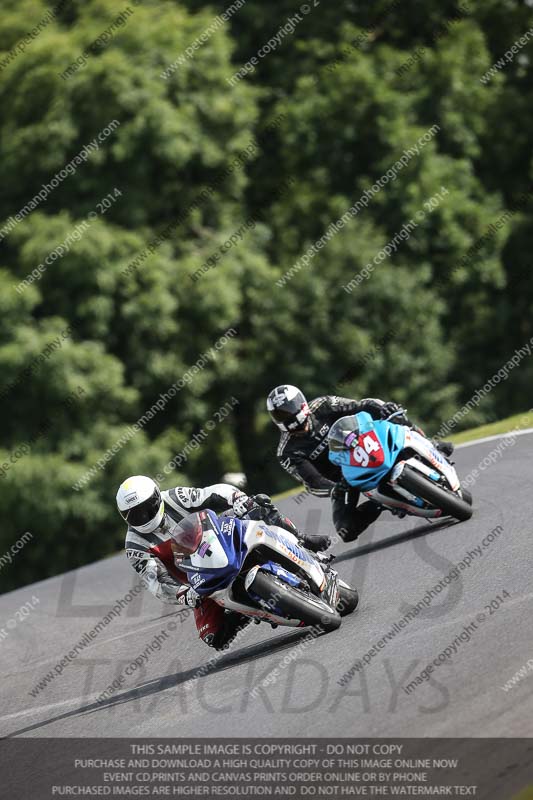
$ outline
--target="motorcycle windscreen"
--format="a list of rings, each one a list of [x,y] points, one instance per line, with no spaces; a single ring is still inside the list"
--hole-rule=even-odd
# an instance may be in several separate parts
[[[218,518],[213,512],[208,511],[203,522],[203,529],[201,542],[195,551],[182,562],[181,566],[187,573],[190,584],[200,595],[206,595],[227,588],[238,575],[248,552],[244,539],[246,523],[232,518]]]
[[[202,540],[203,532],[203,522],[205,518],[205,512],[198,512],[189,515],[183,519],[175,526],[171,532],[171,537],[173,544],[172,550],[175,554],[178,553],[185,556],[193,554],[198,548]]]

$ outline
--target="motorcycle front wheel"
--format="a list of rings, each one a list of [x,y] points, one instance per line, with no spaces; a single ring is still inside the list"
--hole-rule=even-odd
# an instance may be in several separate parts
[[[321,627],[324,632],[330,632],[338,628],[341,624],[341,617],[339,613],[318,597],[294,587],[288,585],[274,575],[259,570],[256,575],[250,588],[254,594],[269,603],[270,607],[278,609],[289,619],[299,619],[307,626]]]
[[[353,588],[343,582],[339,582],[339,601],[337,605],[337,610],[342,617],[349,615],[355,611],[359,603],[359,595],[357,589]]]
[[[460,521],[465,521],[471,518],[473,511],[472,506],[465,500],[456,494],[436,484],[430,479],[422,475],[412,468],[406,468],[398,481],[402,487],[416,496],[421,498],[433,506],[441,510],[447,515],[451,516]]]

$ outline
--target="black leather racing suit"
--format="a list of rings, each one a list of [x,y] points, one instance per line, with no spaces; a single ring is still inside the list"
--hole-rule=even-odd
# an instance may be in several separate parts
[[[384,410],[385,403],[378,399],[369,398],[358,401],[330,395],[316,398],[309,403],[311,413],[309,430],[305,432],[282,433],[277,453],[280,463],[287,472],[304,484],[307,491],[318,496],[331,496],[333,521],[337,532],[344,541],[353,541],[379,516],[381,510],[375,503],[368,501],[358,506],[360,491],[343,483],[341,469],[329,461],[328,450],[328,433],[334,422],[340,418],[363,411],[368,413],[375,419],[381,419],[389,415]]]

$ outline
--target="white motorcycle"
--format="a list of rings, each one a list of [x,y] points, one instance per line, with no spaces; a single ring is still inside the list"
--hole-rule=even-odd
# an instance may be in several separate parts
[[[315,556],[300,546],[296,536],[279,527],[259,522],[229,517],[219,517],[213,512],[208,510],[193,514],[181,521],[171,533],[171,539],[159,547],[170,547],[177,567],[186,572],[189,583],[200,596],[208,596],[225,609],[277,626],[296,627],[317,626],[326,633],[340,627],[342,617],[354,611],[358,604],[358,591],[342,581],[324,557]],[[164,560],[168,563],[168,554],[160,553]]]

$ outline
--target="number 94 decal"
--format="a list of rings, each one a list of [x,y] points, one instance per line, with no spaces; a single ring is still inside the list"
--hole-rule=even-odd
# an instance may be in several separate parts
[[[384,453],[379,440],[373,430],[359,436],[357,445],[350,451],[350,464],[357,467],[366,468],[379,468],[384,462]]]

